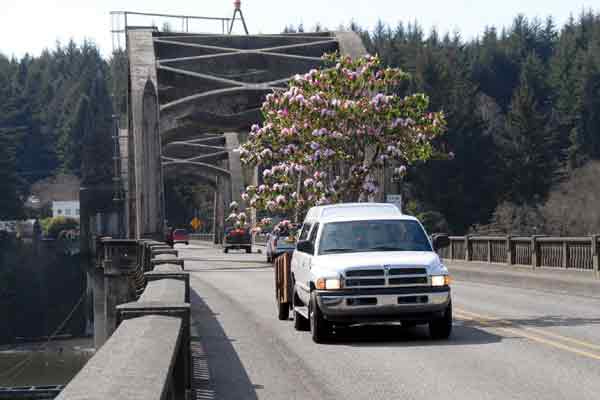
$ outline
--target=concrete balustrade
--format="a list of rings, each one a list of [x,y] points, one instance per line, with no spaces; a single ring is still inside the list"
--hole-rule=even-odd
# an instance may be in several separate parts
[[[167,249],[161,247],[159,248],[153,248],[151,251],[153,257],[160,255],[170,255],[176,257],[178,257],[178,250],[172,249],[171,248]]]
[[[155,266],[152,272],[182,272],[183,270],[180,265],[176,264],[172,264],[166,263],[164,264],[159,264]]]
[[[97,307],[95,320],[102,324],[104,336],[97,347],[98,351],[62,392],[58,398],[62,400],[73,399],[183,399],[188,397],[191,389],[190,327],[190,293],[189,274],[183,271],[183,260],[177,258],[176,251],[165,247],[164,243],[146,240],[139,241],[106,239],[102,241],[101,261],[97,263],[99,272],[105,279],[95,279],[95,284],[102,287],[93,290],[104,296],[103,307]]]
[[[184,260],[169,254],[161,254],[156,256],[155,256],[151,259],[150,263],[152,267],[154,267],[160,264],[174,264],[179,265],[183,270],[184,268]]]
[[[145,273],[146,280],[150,283],[154,281],[161,280],[171,279],[184,282],[184,295],[185,302],[189,303],[190,299],[190,290],[189,273],[183,271],[177,266],[173,266],[180,270],[178,271],[163,271],[157,270]],[[159,265],[158,267],[166,266],[164,265]]]
[[[123,321],[104,345],[87,363],[84,367],[59,395],[58,400],[86,399],[91,400],[135,400],[157,400],[183,398],[181,383],[182,377],[177,375],[180,371],[177,366],[177,359],[182,350],[182,336],[184,320],[178,316],[148,315]]]

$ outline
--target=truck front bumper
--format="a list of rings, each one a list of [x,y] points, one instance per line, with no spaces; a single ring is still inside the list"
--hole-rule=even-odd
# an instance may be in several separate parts
[[[317,298],[319,307],[325,319],[332,322],[345,323],[359,323],[397,321],[407,321],[426,322],[435,318],[442,317],[451,301],[450,286],[442,287],[412,287],[344,290],[317,290]]]

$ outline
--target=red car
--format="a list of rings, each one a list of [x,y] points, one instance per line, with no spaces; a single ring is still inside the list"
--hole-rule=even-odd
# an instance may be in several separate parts
[[[189,245],[189,236],[188,232],[184,229],[176,229],[173,231],[172,238],[173,244],[182,243]]]
[[[252,253],[252,238],[249,228],[232,228],[226,231],[223,246],[223,252],[227,254],[230,249],[245,249],[246,253]]]

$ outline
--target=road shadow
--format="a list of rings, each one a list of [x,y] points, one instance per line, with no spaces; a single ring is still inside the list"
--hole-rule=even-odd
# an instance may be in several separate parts
[[[415,327],[403,327],[397,324],[360,325],[347,327],[336,327],[335,332],[328,344],[365,347],[372,346],[399,347],[448,346],[485,345],[499,342],[508,337],[494,334],[478,326],[473,326],[466,321],[455,319],[453,330],[450,338],[445,340],[434,340],[430,338],[427,325],[419,325]]]
[[[200,400],[245,399],[251,400],[258,399],[255,389],[260,389],[262,385],[254,385],[247,374],[240,359],[232,345],[232,341],[225,333],[215,314],[197,293],[192,289],[190,295],[192,318],[192,386],[193,390],[191,399]]]

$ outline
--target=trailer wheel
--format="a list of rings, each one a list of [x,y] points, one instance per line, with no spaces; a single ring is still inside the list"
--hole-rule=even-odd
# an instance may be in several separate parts
[[[289,318],[289,303],[282,303],[278,301],[278,319],[281,320],[288,320]]]

